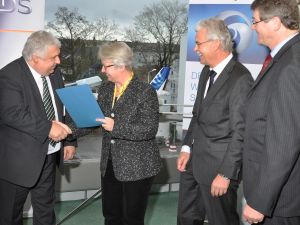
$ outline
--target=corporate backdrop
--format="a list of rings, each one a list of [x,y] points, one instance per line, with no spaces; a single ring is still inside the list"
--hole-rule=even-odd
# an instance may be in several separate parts
[[[36,1],[30,0],[1,0],[0,3],[0,64],[0,68],[1,68],[13,60],[21,56],[21,51],[28,36],[34,31],[38,30],[43,29],[44,25],[45,0]]]
[[[195,27],[198,21],[211,17],[215,17],[224,20],[230,31],[234,40],[238,60],[246,66],[250,71],[255,79],[261,69],[261,65],[268,53],[266,48],[257,44],[257,37],[255,32],[251,30],[252,12],[251,14],[250,5],[253,0],[190,0],[189,3],[188,28],[186,63],[185,79],[184,98],[184,105],[190,105],[185,107],[184,108],[184,112],[183,129],[186,130],[189,124],[192,107],[196,98],[198,81],[203,66],[199,62],[199,56],[193,51],[195,44]]]

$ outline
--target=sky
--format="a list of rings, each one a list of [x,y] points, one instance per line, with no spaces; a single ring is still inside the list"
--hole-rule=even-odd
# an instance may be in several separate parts
[[[46,22],[50,21],[54,19],[54,14],[57,10],[58,6],[64,6],[70,9],[78,8],[80,14],[85,16],[89,20],[91,20],[103,17],[113,20],[119,25],[124,26],[131,25],[133,22],[133,18],[140,13],[145,6],[149,6],[153,3],[157,3],[162,0],[45,0],[46,7],[45,16]],[[180,1],[188,3],[188,0],[180,0]]]

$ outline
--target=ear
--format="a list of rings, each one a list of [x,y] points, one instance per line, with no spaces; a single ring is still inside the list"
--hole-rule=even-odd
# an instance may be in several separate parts
[[[221,41],[219,40],[214,40],[212,44],[213,44],[213,49],[216,50],[222,48],[221,43]]]
[[[273,27],[274,31],[276,31],[280,29],[283,25],[280,18],[277,16],[276,16],[271,19],[272,21],[271,22],[273,23]]]
[[[119,67],[121,71],[125,71],[126,70],[126,66],[124,65],[120,65]]]
[[[35,64],[38,63],[39,57],[33,54],[31,57],[31,61]]]

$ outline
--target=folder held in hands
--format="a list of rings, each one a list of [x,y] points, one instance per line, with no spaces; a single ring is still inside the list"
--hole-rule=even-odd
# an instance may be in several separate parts
[[[104,118],[104,115],[89,86],[87,85],[81,85],[77,86],[74,86],[58,89],[56,91],[59,97],[78,128],[91,127],[101,126],[101,123],[96,121],[96,118]]]

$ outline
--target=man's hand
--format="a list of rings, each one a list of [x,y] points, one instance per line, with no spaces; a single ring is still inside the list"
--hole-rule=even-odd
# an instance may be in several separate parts
[[[49,135],[48,135],[50,139],[54,140],[54,141],[58,142],[66,138],[67,136],[67,135],[72,133],[71,129],[66,125],[58,121],[52,121],[52,124]]]
[[[218,174],[213,181],[211,187],[211,195],[214,197],[218,197],[223,195],[226,194],[228,188],[230,183],[230,180],[225,178]]]
[[[106,119],[98,119],[97,117],[96,121],[101,122],[102,122],[102,126],[106,131],[110,131],[110,133],[113,129],[114,125],[114,119],[107,117],[104,118]]]
[[[245,221],[251,224],[255,224],[263,221],[264,217],[264,215],[252,208],[247,204],[246,205],[243,212],[243,217]]]
[[[64,160],[68,160],[73,159],[74,156],[76,152],[76,148],[73,146],[65,146],[64,149]]]
[[[56,120],[52,121],[53,122],[63,127],[68,133],[69,134],[73,133],[72,132],[72,130],[65,124],[59,121],[54,121]]]
[[[177,168],[180,172],[184,172],[186,167],[186,165],[190,158],[190,153],[185,152],[181,152],[179,155],[178,159],[177,160]]]

